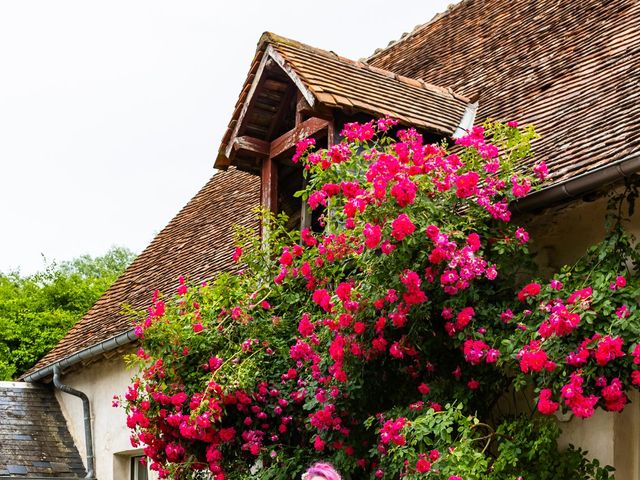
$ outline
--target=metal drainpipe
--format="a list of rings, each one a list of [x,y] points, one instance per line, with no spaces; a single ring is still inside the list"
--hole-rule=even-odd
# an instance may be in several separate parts
[[[53,368],[53,383],[56,388],[64,392],[77,397],[81,399],[83,404],[85,440],[86,455],[87,473],[84,479],[94,479],[94,458],[91,423],[90,405],[89,400],[86,394],[69,386],[62,383],[60,378],[61,376],[61,370],[59,365],[55,365]]]

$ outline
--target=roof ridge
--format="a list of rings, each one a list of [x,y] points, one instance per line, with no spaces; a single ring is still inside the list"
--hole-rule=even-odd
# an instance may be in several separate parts
[[[353,62],[352,60],[342,57],[335,52],[322,49],[300,42],[296,40],[281,36],[272,32],[266,31],[261,36],[258,42],[257,51],[263,50],[266,52],[269,46],[276,50],[283,60],[290,68],[294,70],[296,75],[302,80],[308,90],[317,98],[323,94],[323,92],[319,92],[314,87],[312,81],[292,63],[282,51],[278,49],[278,45],[290,46],[317,54],[333,59],[341,61]]]
[[[374,53],[364,59],[365,63],[393,47],[407,40],[415,35],[420,31],[436,22],[449,14],[455,9],[464,4],[472,2],[474,0],[454,0],[454,3],[450,3],[447,7],[445,11],[436,14],[428,21],[424,23],[416,25],[411,32],[404,32],[399,39],[389,41],[385,47],[377,48]]]
[[[265,48],[269,44],[275,44],[290,45],[295,47],[304,49],[327,56],[327,57],[340,59],[355,63],[353,60],[343,57],[332,51],[312,46],[296,40],[281,36],[272,32],[266,31],[261,36],[258,42],[257,49],[258,50]]]

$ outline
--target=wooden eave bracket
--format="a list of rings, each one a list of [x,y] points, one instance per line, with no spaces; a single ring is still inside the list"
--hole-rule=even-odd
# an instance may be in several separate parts
[[[298,125],[293,129],[285,133],[271,142],[270,146],[269,157],[274,158],[278,157],[295,147],[297,143],[306,138],[314,136],[323,130],[329,128],[330,122],[326,120],[315,117],[311,117]]]
[[[242,136],[233,138],[232,147],[233,152],[238,153],[247,153],[257,157],[265,158],[269,156],[270,148],[270,142],[269,142],[248,136]]]
[[[260,159],[275,159],[293,150],[298,143],[305,138],[313,137],[328,136],[332,136],[332,122],[328,120],[315,117],[311,117],[284,134],[270,142],[247,136],[235,137],[230,144],[231,158],[238,154],[247,154]],[[224,168],[223,165],[218,168]]]

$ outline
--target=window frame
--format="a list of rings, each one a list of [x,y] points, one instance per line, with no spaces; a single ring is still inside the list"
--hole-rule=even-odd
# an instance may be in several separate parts
[[[136,455],[130,457],[129,462],[129,480],[149,480],[148,465],[141,463],[141,459],[146,457],[143,455]]]

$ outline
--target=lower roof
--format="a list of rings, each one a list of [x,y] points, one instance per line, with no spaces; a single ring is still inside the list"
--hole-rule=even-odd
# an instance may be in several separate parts
[[[69,479],[84,478],[85,469],[77,449],[69,432],[59,405],[52,390],[44,387],[22,382],[0,382],[0,477],[19,478],[65,478]]]
[[[216,273],[236,268],[231,259],[234,248],[234,225],[258,228],[258,220],[254,210],[260,203],[260,183],[258,177],[233,169],[216,173],[207,183],[154,239],[88,312],[49,353],[44,356],[23,378],[34,372],[59,361],[75,353],[117,336],[133,328],[131,317],[122,314],[123,304],[138,310],[144,310],[150,305],[152,292],[156,289],[166,293],[172,292],[178,286],[178,278],[182,275],[189,281],[199,282],[211,279]]]

